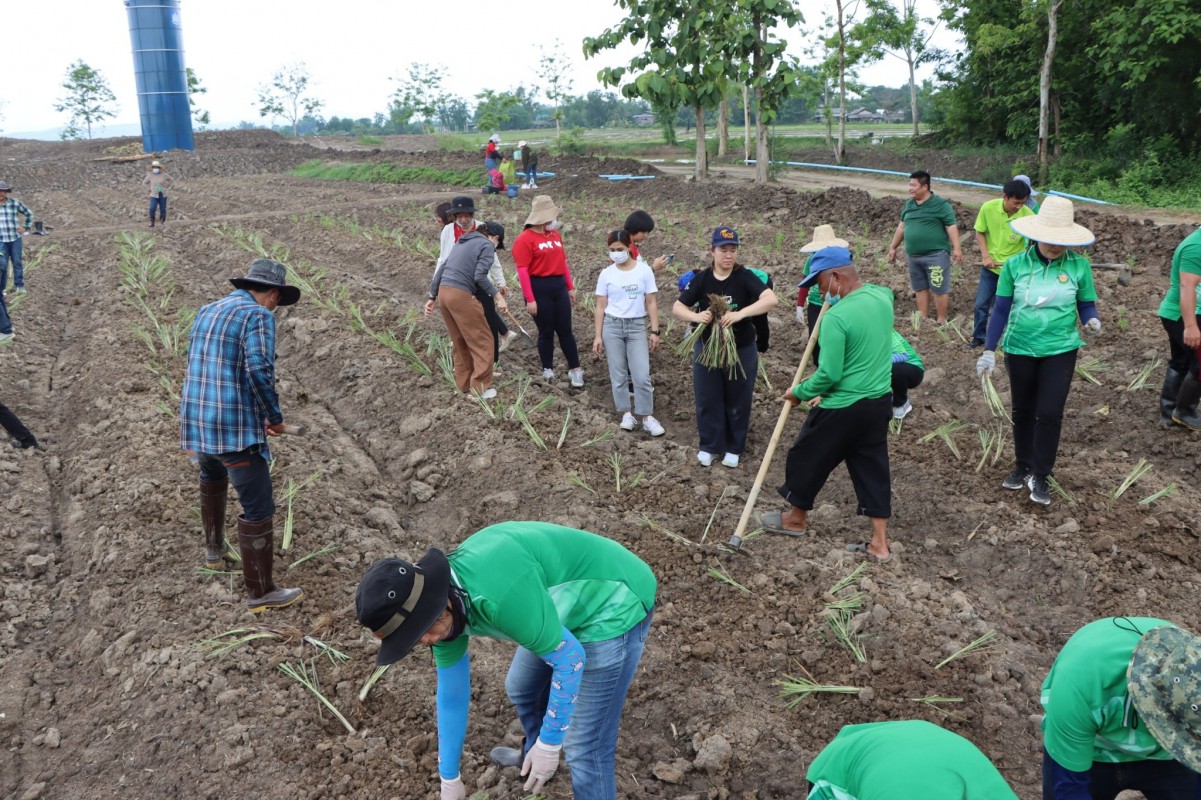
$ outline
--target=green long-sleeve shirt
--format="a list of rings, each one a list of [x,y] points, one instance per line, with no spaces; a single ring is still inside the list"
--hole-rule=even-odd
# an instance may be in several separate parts
[[[799,400],[808,400],[821,395],[823,408],[837,409],[847,407],[860,400],[884,396],[891,392],[891,360],[894,317],[892,296],[889,289],[866,283],[845,296],[825,312],[818,330],[818,341],[821,351],[820,366],[814,374],[793,390]]]

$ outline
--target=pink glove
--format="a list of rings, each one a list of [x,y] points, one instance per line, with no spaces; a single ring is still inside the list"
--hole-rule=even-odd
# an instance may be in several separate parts
[[[460,776],[453,779],[441,778],[441,787],[440,800],[466,800],[467,796],[464,785]]]
[[[524,786],[526,792],[536,793],[540,791],[544,784],[552,778],[556,771],[559,763],[561,745],[546,745],[538,738],[526,755],[521,772],[521,776],[530,775]]]

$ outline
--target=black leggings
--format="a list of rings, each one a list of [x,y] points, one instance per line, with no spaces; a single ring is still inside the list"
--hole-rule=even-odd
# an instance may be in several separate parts
[[[547,277],[530,277],[531,287],[537,307],[535,320],[538,331],[537,345],[542,369],[549,369],[553,367],[554,339],[557,333],[560,347],[567,361],[568,369],[577,369],[580,365],[577,344],[572,328],[571,319],[572,309],[564,275]]]
[[[814,335],[814,329],[816,325],[818,317],[821,313],[822,305],[817,305],[810,303],[806,303],[806,320],[810,335]],[[811,359],[812,364],[815,368],[818,364],[818,358],[820,350],[820,346],[815,343]]]
[[[1199,364],[1198,352],[1185,344],[1183,339],[1184,329],[1183,319],[1171,320],[1161,317],[1161,322],[1169,338],[1170,354],[1169,367],[1179,373],[1192,375],[1201,378],[1201,364]],[[1201,315],[1197,315],[1198,323],[1201,324]]]
[[[1076,349],[1053,356],[1037,357],[1006,354],[1006,362],[1011,391],[1014,440],[1017,466],[1041,477],[1052,476],[1060,438],[1063,412],[1073,375],[1078,353]]]
[[[475,296],[482,306],[486,320],[493,334],[494,353],[493,364],[497,363],[499,359],[499,337],[508,334],[508,329],[496,308],[494,298],[482,290],[476,289]]]

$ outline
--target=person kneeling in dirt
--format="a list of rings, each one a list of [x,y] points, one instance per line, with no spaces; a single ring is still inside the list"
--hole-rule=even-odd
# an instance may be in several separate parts
[[[817,283],[829,305],[816,331],[824,358],[812,377],[789,389],[784,398],[794,404],[808,400],[812,409],[787,456],[785,484],[777,490],[791,505],[785,512],[768,512],[761,517],[764,528],[774,532],[799,534],[807,530],[809,511],[833,469],[845,460],[857,496],[859,513],[871,518],[871,542],[847,546],[849,551],[865,554],[869,559],[884,563],[892,558],[886,529],[891,512],[891,489],[887,439],[891,405],[891,346],[894,318],[892,293],[886,288],[861,282],[849,249],[829,246],[815,253],[801,288]]]
[[[926,800],[1017,800],[1017,796],[987,757],[968,740],[935,724],[920,719],[848,725],[813,759],[806,774],[810,789],[807,800],[893,800],[898,797]]]
[[[471,691],[468,652],[471,635],[513,641],[518,645],[504,685],[526,733],[523,749],[496,747],[491,760],[505,767],[521,767],[526,792],[538,792],[557,770],[561,750],[567,758],[575,800],[612,800],[616,797],[615,752],[625,697],[642,656],[652,619],[657,582],[649,566],[621,545],[599,535],[547,523],[522,521],[496,524],[478,531],[447,555],[433,547],[415,564],[394,557],[377,561],[367,569],[356,593],[356,617],[382,641],[376,664],[387,665],[405,657],[416,644],[431,645],[437,670],[437,719],[442,800],[464,800],[467,796],[460,772]]]
[[[1085,625],[1068,640],[1056,658],[1041,688],[1041,702],[1044,708],[1043,800],[1111,800],[1127,789],[1157,800],[1194,800],[1201,795],[1201,719],[1197,708],[1201,690],[1201,638],[1159,618],[1109,617]]]
[[[273,581],[273,516],[275,511],[266,438],[282,434],[285,425],[275,386],[275,308],[296,304],[301,290],[286,283],[286,266],[272,259],[255,259],[244,278],[230,279],[236,289],[224,298],[199,309],[192,327],[180,408],[181,450],[192,453],[200,471],[200,509],[205,538],[204,565],[211,569],[221,569],[225,552],[224,526],[228,486],[232,482],[244,513],[237,518],[239,553],[251,612],[289,606],[304,597],[301,588],[278,588]]]
[[[908,397],[909,390],[920,385],[924,377],[924,363],[920,356],[906,338],[894,329],[892,335],[891,375],[893,419],[902,421],[913,409]]]

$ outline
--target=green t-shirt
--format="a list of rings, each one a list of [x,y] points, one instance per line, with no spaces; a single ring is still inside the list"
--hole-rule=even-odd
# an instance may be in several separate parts
[[[1201,227],[1183,240],[1175,250],[1171,264],[1170,287],[1159,308],[1158,315],[1162,318],[1172,320],[1182,320],[1182,312],[1180,304],[1181,276],[1182,272],[1201,276]],[[1196,288],[1196,302],[1194,308],[1195,314],[1201,315],[1201,281]]]
[[[483,636],[515,642],[540,656],[551,652],[561,641],[564,626],[582,643],[602,641],[622,635],[644,619],[654,604],[657,582],[649,566],[617,542],[598,535],[548,523],[523,521],[494,524],[472,535],[448,555],[454,584],[465,593],[467,623],[463,636],[433,645],[436,664],[442,668],[458,663],[467,651],[469,636]]]
[[[951,243],[946,228],[956,225],[956,216],[950,202],[932,193],[925,201],[919,204],[911,198],[902,206],[901,219],[904,224],[904,238],[905,252],[912,256],[920,256],[942,251],[951,252]]]
[[[974,230],[984,234],[989,254],[998,267],[990,268],[992,272],[999,274],[1001,267],[1008,258],[1019,253],[1026,248],[1027,242],[1024,237],[1012,230],[1009,223],[1014,220],[1035,214],[1029,207],[1023,204],[1014,215],[1010,216],[1004,209],[1004,198],[998,198],[985,202],[981,207],[974,224]]]
[[[833,741],[822,750],[810,765],[806,777],[814,786],[807,800],[900,800],[1017,800],[1017,796],[987,757],[967,739],[927,721],[913,720],[870,723],[844,726]]]
[[[894,329],[892,332],[891,349],[891,354],[906,353],[906,362],[924,370],[924,362],[908,340],[902,335]]]
[[[891,348],[894,317],[891,291],[883,287],[865,283],[827,309],[818,328],[818,343],[821,349],[821,360],[817,371],[797,388],[797,397],[804,401],[820,395],[822,399],[821,407],[833,409],[848,407],[859,400],[884,396],[891,392]]]
[[[1139,718],[1128,692],[1128,670],[1134,650],[1143,635],[1154,628],[1175,625],[1162,619],[1139,617],[1102,618],[1082,627],[1068,640],[1056,658],[1042,686],[1040,701],[1045,710],[1043,723],[1044,745],[1049,755],[1063,768],[1077,772],[1088,771],[1095,762],[1113,763],[1146,760],[1172,760],[1172,755],[1160,747]]]
[[[819,306],[823,305],[824,299],[822,294],[816,282],[811,287],[807,295],[806,303],[810,305],[815,305]],[[814,255],[810,253],[803,267],[802,274],[802,282],[809,274],[809,269]]]
[[[1037,357],[1049,357],[1076,349],[1083,344],[1078,331],[1078,301],[1095,301],[1097,296],[1088,259],[1069,250],[1050,264],[1044,264],[1035,250],[1038,245],[1032,245],[1023,252],[1010,258],[1004,263],[998,280],[997,295],[1013,297],[1012,307],[1001,344],[1006,353]]]

